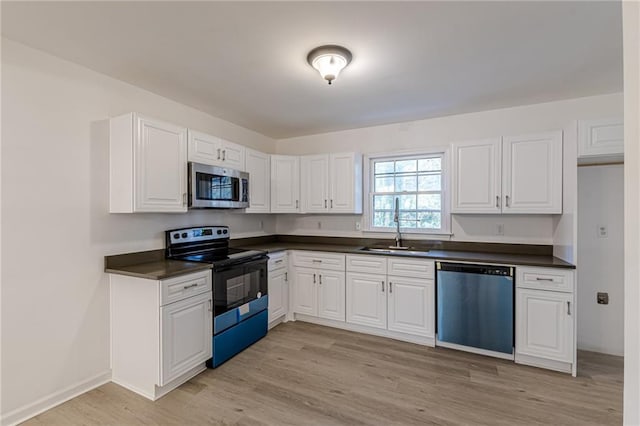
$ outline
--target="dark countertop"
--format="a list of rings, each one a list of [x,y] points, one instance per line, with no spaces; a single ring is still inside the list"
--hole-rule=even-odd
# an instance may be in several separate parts
[[[160,280],[187,274],[211,269],[211,264],[171,260],[160,260],[131,265],[126,265],[108,268],[105,268],[105,272],[142,278],[156,280]]]
[[[275,243],[270,243],[241,246],[241,248],[266,251],[270,253],[286,250],[301,250],[335,252],[353,254],[396,256],[410,257],[449,261],[461,261],[500,264],[545,267],[575,269],[575,266],[556,257],[544,255],[514,254],[441,250],[432,250],[419,254],[412,255],[362,251],[362,246],[337,245],[306,243],[273,242]]]

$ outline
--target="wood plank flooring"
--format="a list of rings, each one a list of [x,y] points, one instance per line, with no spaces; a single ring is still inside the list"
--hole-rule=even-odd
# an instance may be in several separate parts
[[[384,425],[525,425],[546,424],[581,425],[622,423],[622,387],[623,367],[621,358],[586,352],[579,353],[579,377],[518,365],[507,361],[441,348],[436,349],[299,322],[278,325],[267,337],[215,370],[208,370],[156,402],[152,402],[112,383],[100,387],[44,413],[24,424],[31,425]]]

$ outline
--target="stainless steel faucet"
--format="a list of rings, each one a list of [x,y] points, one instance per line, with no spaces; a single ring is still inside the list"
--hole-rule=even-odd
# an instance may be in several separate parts
[[[407,248],[402,246],[402,240],[400,230],[399,204],[399,199],[400,198],[396,197],[395,201],[394,222],[396,223],[396,227],[395,246],[393,246],[393,248],[400,249],[405,249]]]

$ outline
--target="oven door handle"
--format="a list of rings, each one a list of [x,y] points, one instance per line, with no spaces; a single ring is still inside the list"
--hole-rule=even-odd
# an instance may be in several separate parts
[[[266,269],[268,257],[264,256],[266,257],[246,262],[238,261],[240,262],[235,262],[231,264],[223,265],[219,267],[214,267],[213,271],[214,273],[227,271],[232,269],[236,269],[240,267],[244,268],[249,267],[256,265],[264,266]]]

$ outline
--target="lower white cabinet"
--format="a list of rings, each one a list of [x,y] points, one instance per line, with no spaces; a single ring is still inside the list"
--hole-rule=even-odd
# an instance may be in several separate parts
[[[349,323],[363,325],[383,329],[387,329],[387,311],[386,276],[349,272],[346,276],[346,298],[347,302],[346,315],[346,321]]]
[[[111,357],[112,381],[152,400],[157,399],[206,369],[205,362],[212,357],[212,310],[211,271],[207,270],[163,280],[155,280],[114,274],[110,274],[111,320]]]
[[[289,295],[288,272],[288,257],[286,252],[277,252],[269,254],[268,271],[268,293],[269,297],[268,316],[268,321],[270,326],[276,325],[278,320],[283,320],[289,311]]]
[[[429,279],[423,279],[389,276],[388,281],[388,289],[389,289],[387,301],[388,311],[388,322],[387,327],[389,330],[417,335],[430,336],[434,336],[434,281]]]
[[[515,327],[516,348],[515,362],[576,374],[576,330],[574,294],[574,276],[571,270],[525,267],[516,267],[516,322]]]
[[[345,273],[337,271],[294,267],[294,290],[293,288],[294,299],[293,308],[295,313],[340,321],[345,321]]]

